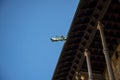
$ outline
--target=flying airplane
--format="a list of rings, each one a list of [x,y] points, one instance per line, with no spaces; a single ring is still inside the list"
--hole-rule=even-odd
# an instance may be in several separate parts
[[[66,37],[62,36],[60,37],[56,36],[55,38],[51,38],[52,43],[53,42],[62,41],[66,41],[68,39]]]

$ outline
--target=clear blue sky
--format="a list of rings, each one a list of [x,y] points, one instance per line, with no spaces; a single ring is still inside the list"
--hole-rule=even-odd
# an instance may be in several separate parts
[[[70,27],[72,20],[78,4],[79,0],[0,0],[0,80],[51,80],[58,60],[60,54],[63,46],[64,42],[51,43],[50,39],[51,37],[55,37],[57,35],[59,36],[64,35],[66,36]]]

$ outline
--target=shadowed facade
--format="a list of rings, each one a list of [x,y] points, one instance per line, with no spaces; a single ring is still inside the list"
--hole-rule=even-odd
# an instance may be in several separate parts
[[[118,66],[118,69],[120,69],[120,63],[119,59],[120,51],[119,53],[120,47],[119,48],[120,42],[120,4],[119,0],[80,0],[79,4],[77,9],[72,23],[70,29],[68,33],[67,39],[64,45],[60,56],[54,73],[53,76],[52,80],[81,80],[81,76],[83,76],[86,78],[83,80],[88,80],[88,71],[86,59],[84,55],[84,52],[86,48],[90,51],[90,59],[92,72],[93,80],[110,80],[108,76],[106,65],[105,56],[104,56],[102,43],[99,30],[97,28],[98,24],[98,20],[99,21],[104,25],[103,30],[105,38],[109,52],[110,59],[112,60],[112,64],[113,70],[115,77],[115,80],[119,80],[120,78],[117,76],[116,78],[116,73],[114,71],[115,70],[114,66],[119,65]],[[115,63],[114,62],[115,60],[119,62],[115,65],[114,65]],[[119,71],[117,75],[120,74]],[[77,75],[78,79],[76,77]]]

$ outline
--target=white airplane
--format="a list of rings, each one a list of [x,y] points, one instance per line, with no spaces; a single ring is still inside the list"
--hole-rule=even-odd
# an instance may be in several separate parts
[[[53,42],[62,41],[66,41],[68,39],[66,37],[62,36],[60,37],[56,36],[55,38],[51,38],[52,43]]]

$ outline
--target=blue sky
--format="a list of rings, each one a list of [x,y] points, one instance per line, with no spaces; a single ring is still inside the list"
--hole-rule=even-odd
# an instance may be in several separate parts
[[[74,15],[78,4],[79,0],[0,0],[0,80],[51,80],[58,60],[60,54],[63,46],[64,42],[58,42],[54,43],[50,41],[51,36],[52,37],[64,35],[66,36],[68,32]]]

